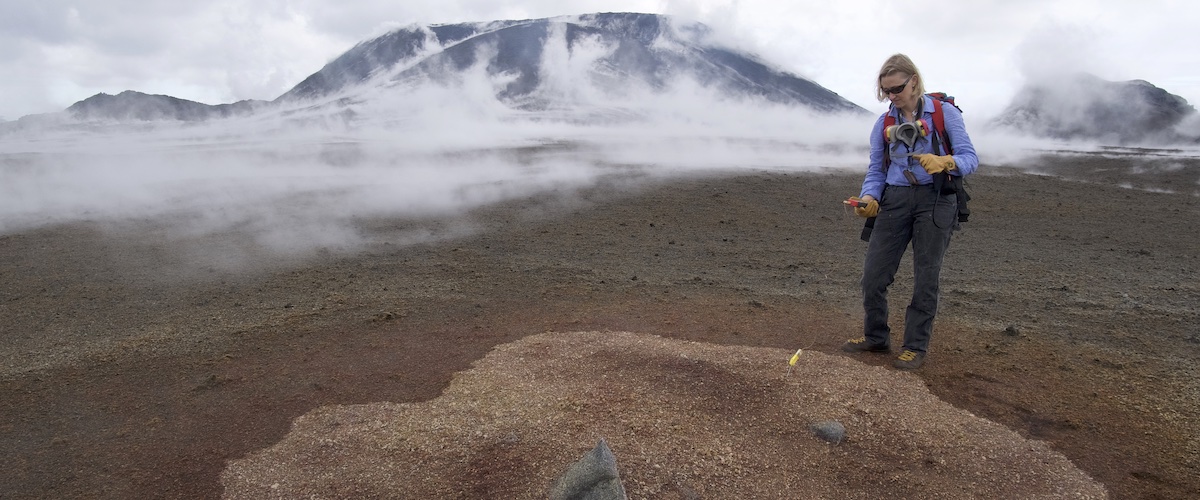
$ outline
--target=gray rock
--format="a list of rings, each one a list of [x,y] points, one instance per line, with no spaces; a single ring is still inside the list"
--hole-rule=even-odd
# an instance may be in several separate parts
[[[603,438],[597,445],[569,468],[551,487],[549,495],[550,500],[628,500],[619,476],[615,457]]]
[[[821,439],[833,444],[839,444],[845,439],[846,431],[845,427],[840,422],[834,421],[824,421],[815,424],[811,427],[814,434]]]

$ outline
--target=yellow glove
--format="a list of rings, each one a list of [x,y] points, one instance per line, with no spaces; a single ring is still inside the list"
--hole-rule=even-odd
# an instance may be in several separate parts
[[[876,217],[879,211],[879,207],[878,203],[873,197],[868,200],[865,200],[866,206],[855,207],[854,210],[855,214],[861,217],[867,218]],[[856,196],[853,196],[848,199],[856,201],[863,202],[864,200]]]
[[[941,156],[930,154],[917,154],[912,157],[917,159],[927,173],[931,175],[956,169],[956,165],[952,156]]]

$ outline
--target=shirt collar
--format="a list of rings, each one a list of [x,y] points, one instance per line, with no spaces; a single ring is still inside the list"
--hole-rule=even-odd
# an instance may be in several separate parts
[[[921,111],[921,116],[923,117],[933,112],[933,106],[932,97],[927,94],[922,94],[922,103],[920,107]],[[897,121],[901,121],[902,117],[898,109],[894,104],[890,104],[888,113],[896,115]]]

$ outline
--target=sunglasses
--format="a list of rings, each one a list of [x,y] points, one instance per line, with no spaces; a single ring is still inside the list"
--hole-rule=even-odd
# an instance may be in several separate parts
[[[896,87],[884,88],[881,89],[885,95],[894,94],[899,94],[905,90],[914,75],[910,75],[904,82],[904,83]]]

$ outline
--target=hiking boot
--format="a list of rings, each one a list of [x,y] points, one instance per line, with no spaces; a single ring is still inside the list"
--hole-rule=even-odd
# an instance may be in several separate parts
[[[842,347],[842,351],[855,353],[860,352],[864,352],[883,353],[890,352],[890,347],[887,343],[877,345],[868,343],[864,336],[859,338],[848,340]]]
[[[914,370],[920,368],[923,364],[926,353],[905,349],[893,363],[894,367],[901,370]]]

